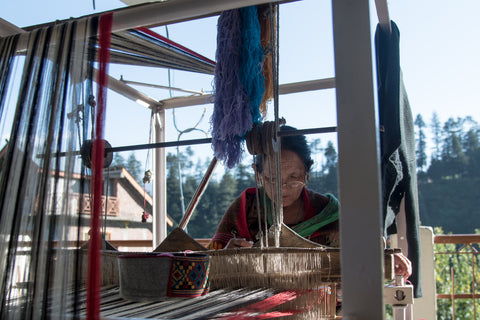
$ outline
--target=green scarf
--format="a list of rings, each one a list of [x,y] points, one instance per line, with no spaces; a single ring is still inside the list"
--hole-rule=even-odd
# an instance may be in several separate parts
[[[305,237],[311,236],[314,232],[323,227],[339,219],[339,203],[335,196],[329,193],[324,195],[329,198],[329,202],[325,208],[319,213],[314,215],[313,217],[294,226],[290,228],[300,235],[300,236]],[[268,220],[269,224],[272,225],[272,217],[270,205],[270,201],[268,199],[266,202],[266,208]],[[260,190],[260,197],[263,198],[264,194],[264,190],[262,187]]]

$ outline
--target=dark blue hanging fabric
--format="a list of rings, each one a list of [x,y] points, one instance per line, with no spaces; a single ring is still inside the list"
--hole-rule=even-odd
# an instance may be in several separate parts
[[[379,118],[380,122],[381,162],[383,205],[383,227],[385,236],[396,233],[397,229],[396,220],[400,210],[400,202],[405,198],[406,235],[408,246],[408,257],[412,263],[412,274],[409,279],[414,286],[414,297],[421,297],[422,293],[420,277],[420,246],[418,192],[417,187],[414,123],[400,68],[399,43],[400,33],[396,25],[392,20],[391,24],[392,30],[391,34],[381,29],[378,24],[375,35],[377,69]]]

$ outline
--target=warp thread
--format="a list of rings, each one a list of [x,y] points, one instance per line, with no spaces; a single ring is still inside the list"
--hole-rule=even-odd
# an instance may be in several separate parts
[[[259,123],[262,119],[259,110],[265,88],[264,78],[262,74],[263,54],[263,49],[260,43],[260,26],[256,7],[252,6],[223,12],[219,17],[218,24],[215,76],[215,87],[214,110],[211,120],[212,130],[212,145],[215,157],[231,168],[240,162],[243,150],[242,144],[246,133],[252,128],[253,123]]]
[[[261,302],[238,310],[234,313],[219,319],[265,319],[272,316],[271,312],[276,311],[282,312],[276,316],[292,316],[287,319],[332,319],[331,315],[335,308],[334,292],[329,288],[334,288],[336,283],[340,282],[340,253],[339,249],[303,248],[242,248],[210,251],[210,268],[209,279],[213,290],[228,288],[270,288],[284,292]]]

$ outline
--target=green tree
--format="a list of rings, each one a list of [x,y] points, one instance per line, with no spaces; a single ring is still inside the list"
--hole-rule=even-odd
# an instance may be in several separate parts
[[[211,180],[208,186],[198,204],[196,210],[188,227],[188,234],[195,238],[212,238],[224,214],[230,205],[237,196],[236,191],[236,181],[232,174],[227,171],[221,179],[220,183]],[[193,179],[188,179],[186,185],[187,187]]]
[[[424,129],[426,126],[421,115],[419,114],[418,114],[415,120],[415,124],[417,128],[416,149],[416,156],[417,160],[416,164],[418,169],[420,169],[420,171],[423,171],[423,168],[426,167],[427,163],[426,146],[426,137],[424,131]]]
[[[444,176],[452,177],[461,176],[465,173],[464,170],[467,164],[467,158],[463,151],[462,142],[461,140],[464,120],[460,118],[455,119],[449,118],[444,125],[444,131],[446,136],[444,140],[442,151],[442,160],[445,164],[443,170],[444,168]]]
[[[480,153],[479,136],[478,131],[474,129],[469,129],[465,136],[464,143],[465,155],[467,156],[468,162],[466,169],[466,176],[472,178],[480,178]]]
[[[320,157],[323,157],[322,150],[323,152],[323,149],[321,145],[321,140],[317,138],[318,139],[315,139],[309,143],[309,147],[312,153],[312,156],[315,162],[318,162],[317,157],[318,159],[318,155],[320,155]],[[321,164],[319,163],[314,163],[312,170],[319,168],[321,168]],[[320,173],[320,171],[318,170],[314,173]]]
[[[324,155],[326,159],[326,163],[323,171],[328,173],[332,170],[336,170],[337,168],[337,153],[333,144],[331,141],[328,141],[327,146],[324,152]]]
[[[337,188],[338,188],[337,173],[337,153],[333,143],[331,141],[327,141],[327,146],[324,150],[323,157],[325,158],[325,162],[322,166],[321,170],[315,172],[311,172],[309,181],[308,188],[316,191],[322,193],[331,193],[335,195],[339,194],[338,193]]]
[[[250,187],[254,187],[256,186],[255,181],[255,176],[253,170],[249,165],[245,165],[241,163],[237,166],[237,167],[234,172],[234,177],[236,181],[236,189],[235,194],[238,195],[246,189]]]
[[[114,153],[113,154],[113,158],[111,166],[116,166],[126,167],[126,163],[124,158],[120,153],[116,152]]]
[[[465,152],[465,153],[469,153],[473,151],[475,151],[479,149],[479,132],[474,129],[469,129],[466,133],[463,140],[463,148]]]
[[[133,176],[135,180],[141,184],[143,184],[142,180],[143,176],[143,173],[142,166],[141,162],[137,160],[134,153],[132,152],[127,159],[125,166],[125,167],[129,173]]]
[[[194,212],[191,223],[188,226],[188,233],[195,238],[205,238],[209,239],[212,238],[222,217],[224,212],[218,208],[217,201],[217,195],[219,191],[219,185],[217,181],[212,179],[209,183]]]
[[[434,149],[433,147],[432,159],[439,159],[441,155],[442,134],[442,130],[441,126],[440,121],[436,112],[434,112],[431,121],[431,131],[433,135]]]
[[[186,215],[186,210],[192,200],[196,190],[198,186],[198,183],[196,179],[193,175],[185,176],[185,181],[181,190],[183,193],[183,203],[185,207],[182,207],[180,211],[180,216]],[[199,213],[196,208],[191,214],[189,223],[186,228],[191,235],[192,230],[196,225],[201,223],[195,222],[195,218],[197,218]],[[201,200],[205,200],[202,195]],[[200,237],[200,235],[195,235],[196,237]],[[197,227],[202,227],[201,225]]]
[[[169,152],[166,157],[167,163],[167,182],[166,180],[167,188],[167,212],[172,219],[178,223],[182,217],[182,213],[180,201],[184,199],[181,195],[179,185],[178,171],[177,160],[177,156]]]
[[[219,208],[225,212],[228,208],[233,200],[238,196],[237,191],[237,182],[234,177],[230,172],[226,171],[221,180],[219,186],[217,201]]]

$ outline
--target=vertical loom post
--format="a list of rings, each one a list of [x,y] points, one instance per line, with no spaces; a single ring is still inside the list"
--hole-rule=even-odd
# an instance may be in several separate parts
[[[369,0],[333,0],[332,3],[333,17],[338,131],[339,195],[341,205],[340,218],[343,307],[343,319],[370,320],[383,319],[383,257],[381,223],[381,193],[377,111],[374,89]]]
[[[165,148],[156,148],[154,152],[154,173],[155,177],[153,187],[153,191],[154,195],[153,200],[153,248],[159,247],[160,243],[167,237],[166,216],[166,161]],[[158,108],[154,114],[154,142],[157,143],[165,142],[165,110]]]

